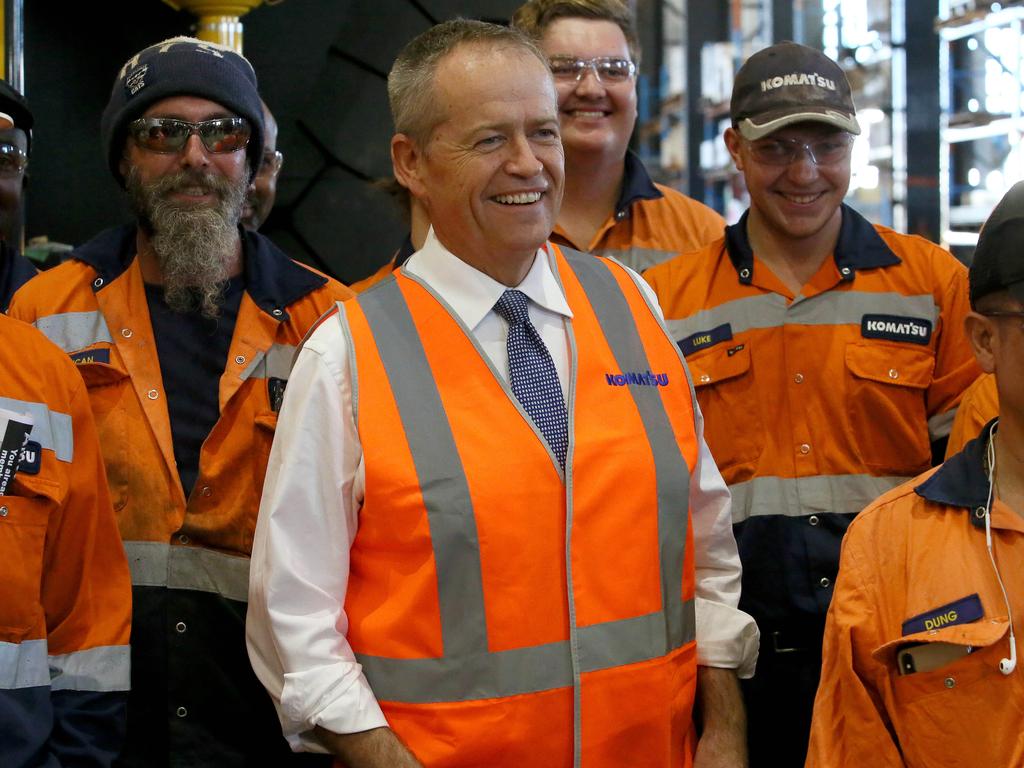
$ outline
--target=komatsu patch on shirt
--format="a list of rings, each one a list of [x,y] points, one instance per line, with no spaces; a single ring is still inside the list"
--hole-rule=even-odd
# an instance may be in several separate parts
[[[904,636],[922,632],[940,629],[944,627],[976,621],[983,617],[984,613],[979,595],[974,594],[915,616],[902,623],[902,630]]]
[[[678,344],[684,356],[688,356],[698,351],[715,345],[733,338],[731,324],[726,323],[709,330],[696,333],[679,341]]]
[[[927,345],[930,341],[933,326],[931,321],[926,319],[902,316],[874,314],[869,314],[862,317],[862,337],[867,338],[873,338]]]
[[[28,440],[22,450],[17,472],[34,475],[39,473],[41,466],[41,460],[42,448],[39,442]]]

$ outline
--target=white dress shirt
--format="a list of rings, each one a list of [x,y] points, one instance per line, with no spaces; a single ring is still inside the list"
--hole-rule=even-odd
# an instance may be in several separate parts
[[[338,318],[329,318],[306,341],[292,370],[270,457],[251,561],[247,641],[253,668],[276,702],[286,738],[295,749],[323,751],[307,734],[316,724],[336,733],[353,733],[387,724],[346,638],[348,622],[344,610],[351,546],[357,530],[365,483],[363,455],[352,409],[352,385],[346,337]],[[738,610],[741,569],[731,525],[730,495],[703,440],[703,420],[698,410],[696,427],[701,443],[689,486],[696,574],[697,656],[700,665],[735,669],[742,678],[753,674],[759,634],[752,618]],[[406,274],[427,284],[468,328],[500,374],[507,380],[507,322],[492,309],[506,287],[449,253],[429,231],[424,246],[402,267]],[[569,378],[568,322],[573,317],[547,254],[542,248],[518,289],[530,299],[529,316],[550,352],[565,395]],[[652,289],[634,273],[630,273],[653,307],[658,307]]]

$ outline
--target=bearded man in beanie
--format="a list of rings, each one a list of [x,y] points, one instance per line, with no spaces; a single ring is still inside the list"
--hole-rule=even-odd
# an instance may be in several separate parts
[[[149,47],[132,57],[119,72],[101,123],[109,168],[128,194],[137,222],[101,233],[73,253],[70,260],[26,285],[17,295],[10,314],[35,325],[70,355],[84,378],[98,427],[114,505],[130,565],[133,585],[132,688],[124,766],[201,766],[285,765],[294,759],[282,737],[271,705],[248,665],[244,636],[249,558],[265,468],[295,348],[318,316],[350,292],[335,281],[290,260],[267,239],[238,226],[246,191],[261,159],[264,127],[255,74],[248,61],[230,49],[180,36]]]

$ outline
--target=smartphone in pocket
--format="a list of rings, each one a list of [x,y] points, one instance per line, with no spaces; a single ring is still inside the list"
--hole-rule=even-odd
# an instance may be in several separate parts
[[[936,670],[969,654],[974,650],[971,646],[940,642],[916,643],[903,646],[897,650],[897,661],[900,675],[905,675]]]

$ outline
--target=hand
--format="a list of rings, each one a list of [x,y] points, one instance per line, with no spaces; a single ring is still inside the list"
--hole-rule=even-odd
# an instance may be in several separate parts
[[[746,718],[735,670],[699,666],[697,680],[697,700],[702,727],[693,764],[694,768],[746,768],[748,763],[746,741]]]
[[[318,726],[314,730],[315,736],[332,755],[340,760],[349,768],[424,768],[406,747],[390,728],[382,727],[351,734],[337,734]]]

